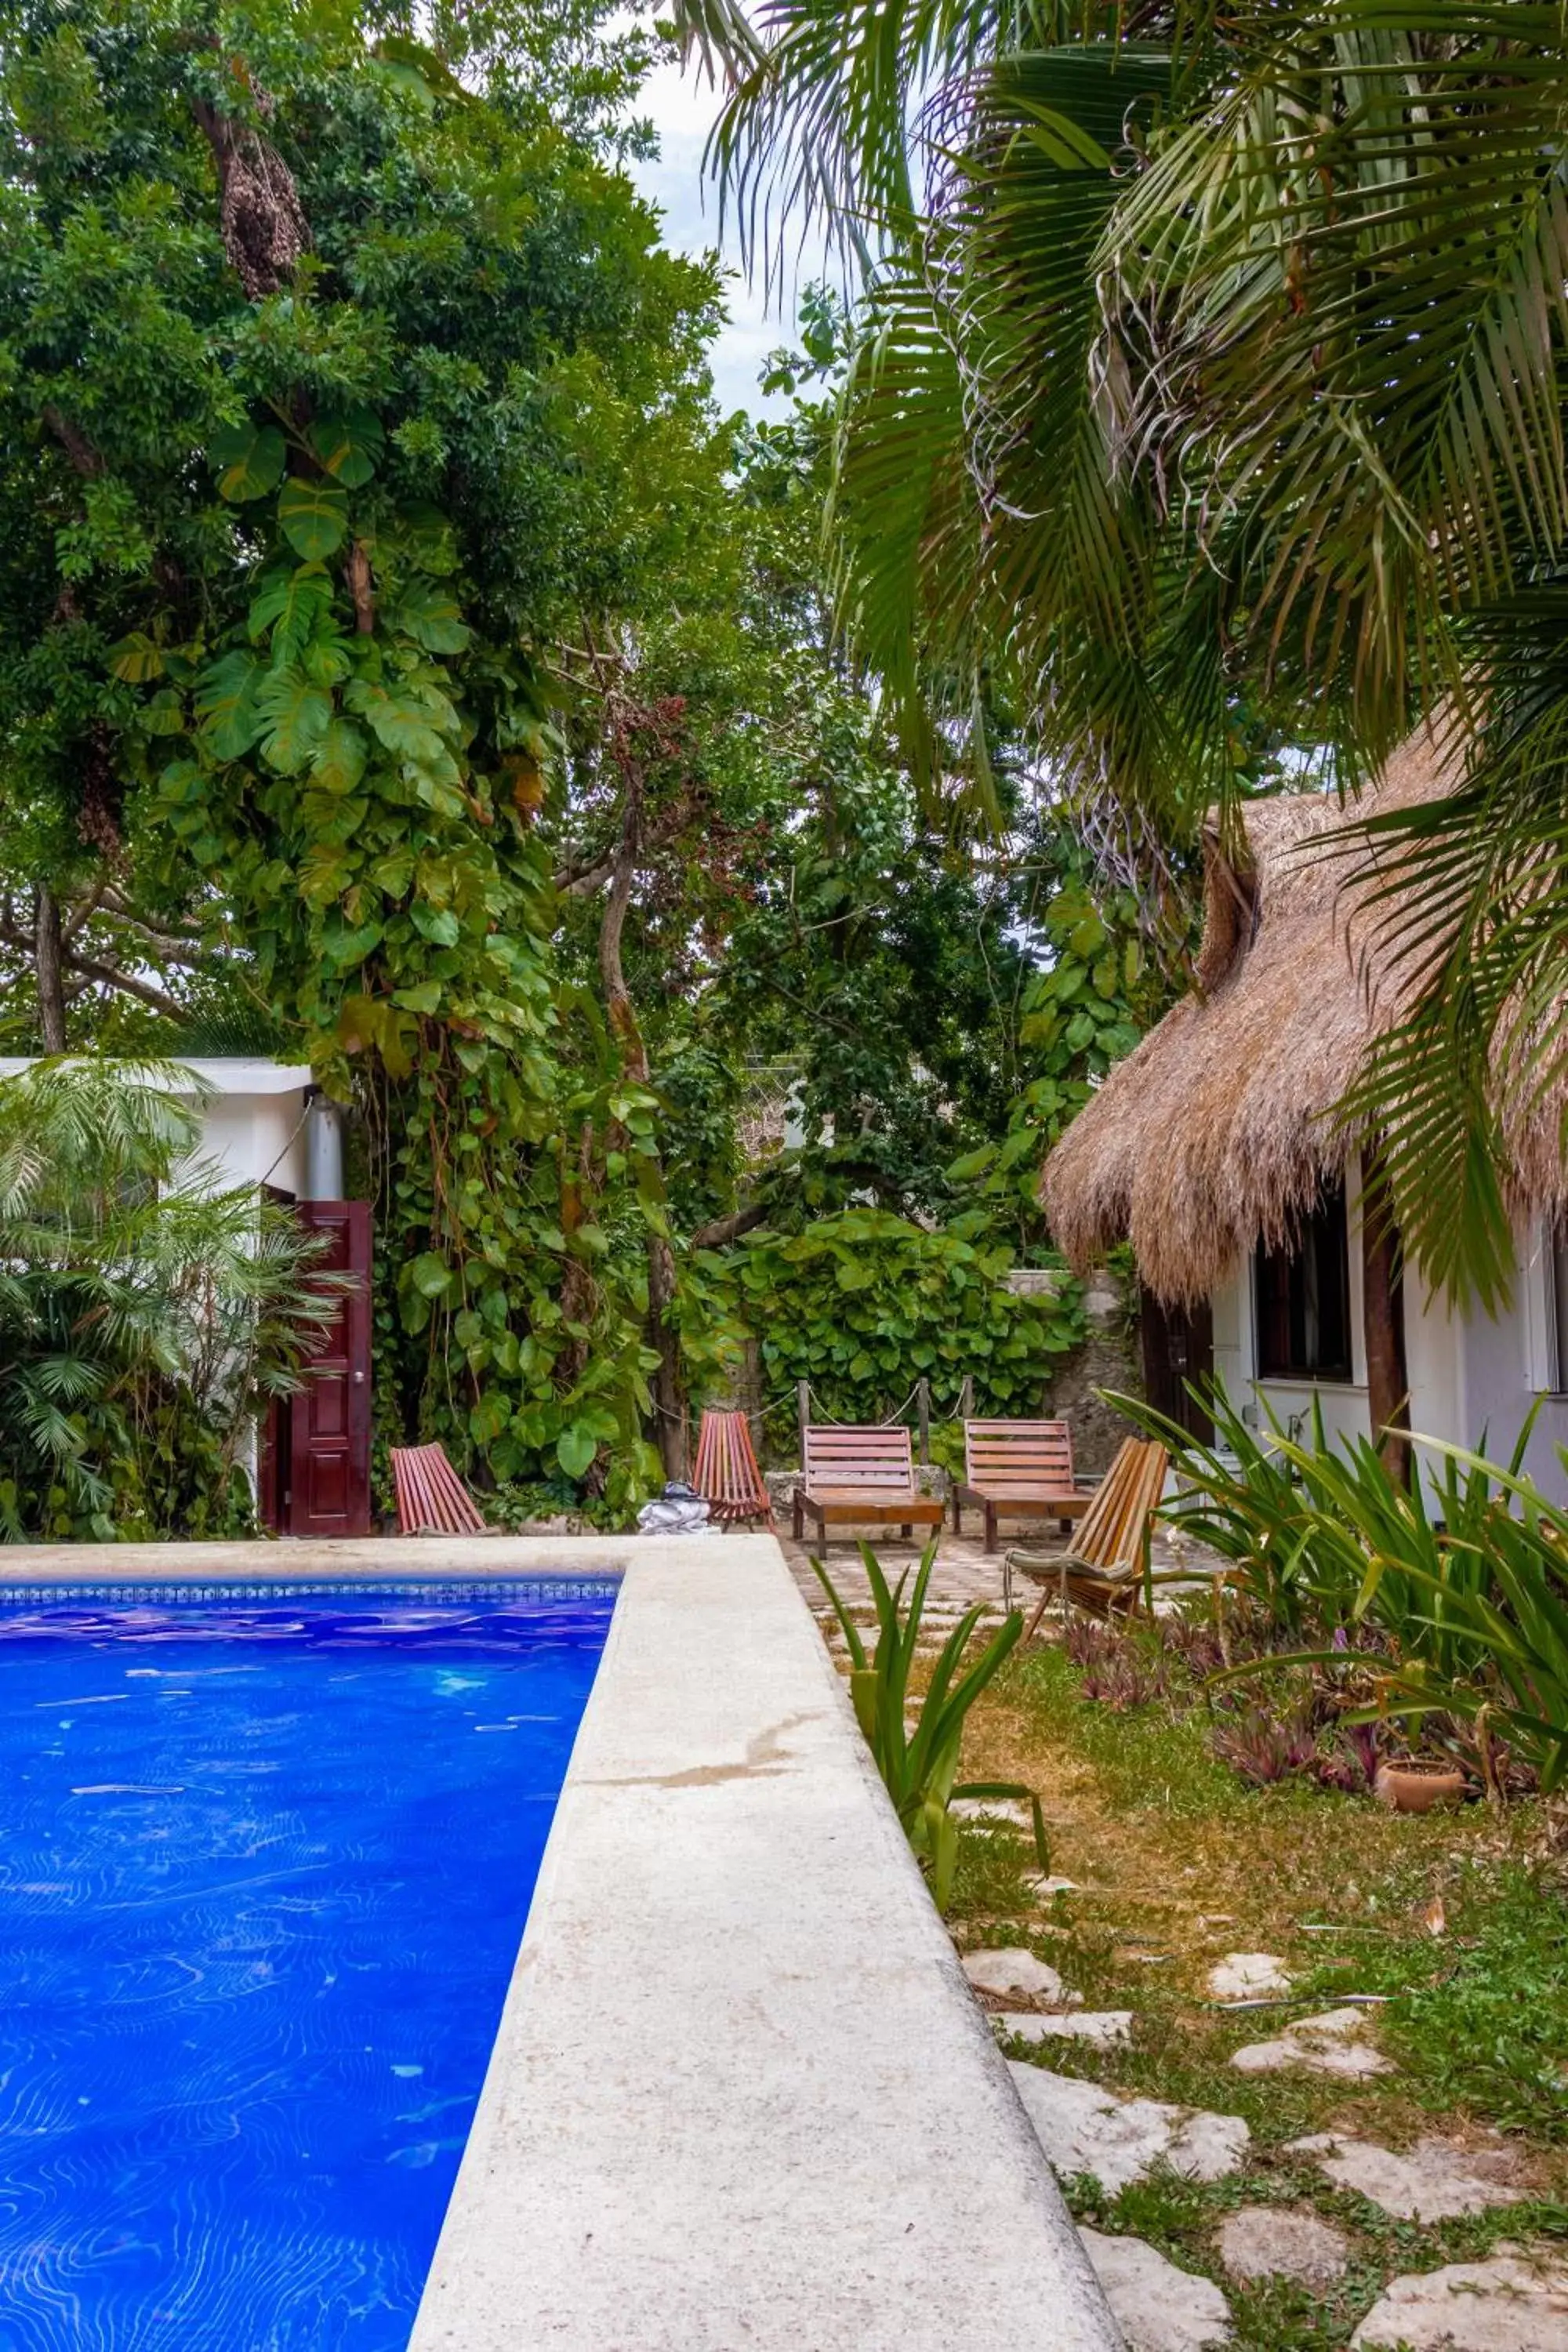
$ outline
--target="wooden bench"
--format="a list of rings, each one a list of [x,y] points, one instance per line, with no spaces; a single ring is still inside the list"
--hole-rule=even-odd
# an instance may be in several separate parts
[[[471,1496],[458,1476],[439,1443],[406,1448],[392,1448],[390,1454],[400,1532],[405,1535],[484,1535],[490,1532]]]
[[[709,1502],[713,1519],[724,1524],[749,1519],[763,1519],[771,1532],[775,1526],[771,1499],[755,1457],[747,1416],[740,1411],[707,1409],[702,1412],[693,1483],[697,1492]]]
[[[803,1479],[793,1498],[793,1527],[795,1541],[803,1540],[806,1514],[815,1517],[825,1547],[831,1524],[898,1524],[907,1540],[911,1540],[915,1525],[941,1528],[944,1507],[940,1498],[921,1493],[916,1485],[910,1432],[905,1428],[809,1426],[803,1431]]]
[[[1092,1496],[1074,1486],[1071,1433],[1066,1421],[966,1420],[963,1424],[965,1457],[964,1478],[952,1489],[954,1534],[962,1534],[962,1509],[965,1504],[984,1509],[985,1551],[992,1554],[998,1547],[997,1526],[999,1515],[1058,1519],[1065,1530],[1089,1508]]]
[[[1045,1588],[1025,1639],[1032,1638],[1051,1599],[1059,1597],[1064,1613],[1073,1604],[1101,1617],[1134,1611],[1148,1581],[1150,1537],[1153,1516],[1163,1490],[1168,1463],[1167,1449],[1153,1442],[1130,1438],[1123,1444],[1082,1520],[1074,1546],[1059,1555],[1009,1552],[1005,1567],[1005,1601],[1010,1608],[1012,1574],[1022,1573]]]

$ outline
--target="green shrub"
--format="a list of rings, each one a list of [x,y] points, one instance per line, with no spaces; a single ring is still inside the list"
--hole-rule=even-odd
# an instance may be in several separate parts
[[[919,1378],[930,1381],[933,1412],[950,1414],[958,1404],[965,1378],[973,1378],[974,1410],[981,1414],[1028,1416],[1037,1412],[1059,1359],[1082,1339],[1085,1328],[1078,1286],[1065,1277],[1058,1297],[1020,1297],[1004,1285],[1011,1253],[954,1226],[930,1231],[877,1209],[858,1208],[818,1220],[793,1237],[763,1232],[736,1254],[739,1312],[760,1340],[768,1409],[780,1433],[794,1423],[795,1382],[809,1380],[821,1412],[840,1422],[880,1422],[900,1407]]]
[[[1146,1406],[1122,1398],[1112,1401],[1169,1447],[1185,1489],[1163,1514],[1231,1562],[1233,1582],[1270,1622],[1292,1633],[1367,1623],[1384,1638],[1385,1655],[1356,1659],[1382,1675],[1377,1714],[1457,1717],[1475,1724],[1484,1768],[1494,1736],[1539,1773],[1544,1793],[1568,1779],[1568,1511],[1548,1502],[1521,1468],[1534,1416],[1529,1416],[1507,1464],[1445,1442],[1414,1436],[1415,1459],[1408,1490],[1393,1478],[1369,1437],[1327,1444],[1316,1402],[1309,1446],[1289,1437],[1272,1417],[1261,1440],[1218,1386],[1204,1399],[1235,1465]],[[1344,1667],[1346,1653],[1305,1651],[1293,1663]],[[1279,1658],[1239,1665],[1220,1680],[1243,1677],[1291,1661]]]

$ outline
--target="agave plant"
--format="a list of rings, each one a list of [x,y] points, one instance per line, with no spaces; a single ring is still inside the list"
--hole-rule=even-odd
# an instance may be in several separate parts
[[[1050,1867],[1042,1810],[1036,1793],[1021,1783],[956,1781],[963,1729],[970,1710],[1022,1637],[1022,1613],[1013,1612],[965,1667],[963,1660],[982,1612],[978,1604],[967,1610],[942,1646],[910,1729],[910,1680],[937,1546],[933,1538],[919,1562],[906,1611],[903,1605],[908,1570],[892,1588],[869,1545],[861,1543],[861,1554],[878,1614],[879,1631],[874,1655],[868,1659],[861,1635],[820,1559],[811,1559],[846,1638],[851,1659],[850,1689],[856,1715],[913,1850],[928,1872],[936,1906],[944,1916],[950,1905],[958,1856],[959,1828],[951,1809],[953,1799],[1019,1800],[1030,1803],[1037,1859],[1043,1873]]]

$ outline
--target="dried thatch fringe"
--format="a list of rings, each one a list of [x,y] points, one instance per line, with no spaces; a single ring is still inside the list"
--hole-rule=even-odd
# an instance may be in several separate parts
[[[1424,732],[1410,739],[1390,761],[1375,789],[1347,812],[1332,795],[1310,793],[1260,803],[1246,816],[1251,873],[1227,867],[1215,839],[1206,843],[1205,929],[1197,968],[1203,992],[1184,998],[1105,1081],[1046,1161],[1040,1192],[1058,1243],[1079,1269],[1121,1238],[1131,1239],[1145,1283],[1170,1304],[1205,1297],[1257,1244],[1287,1244],[1326,1177],[1341,1172],[1352,1141],[1328,1116],[1360,1072],[1370,1043],[1408,1011],[1408,985],[1394,973],[1378,933],[1388,908],[1368,909],[1364,863],[1351,879],[1346,859],[1310,852],[1313,842],[1374,812],[1437,797],[1459,782],[1461,744]]]

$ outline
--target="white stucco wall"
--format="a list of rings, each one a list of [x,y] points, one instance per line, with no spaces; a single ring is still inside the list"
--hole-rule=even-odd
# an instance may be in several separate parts
[[[180,1065],[201,1081],[207,1096],[203,1116],[203,1140],[192,1161],[208,1166],[227,1185],[268,1183],[299,1197],[303,1195],[305,1166],[304,1113],[307,1092],[313,1081],[310,1068],[252,1057],[209,1057],[185,1060]],[[0,1077],[17,1075],[31,1066],[31,1057],[0,1057]]]
[[[1552,1499],[1568,1502],[1568,1481],[1556,1450],[1568,1443],[1568,1396],[1552,1393],[1550,1256],[1539,1233],[1516,1234],[1519,1272],[1511,1302],[1492,1318],[1476,1311],[1456,1317],[1442,1301],[1426,1296],[1418,1279],[1407,1277],[1405,1297],[1406,1355],[1414,1433],[1479,1449],[1506,1459],[1532,1404],[1541,1402],[1524,1467]],[[1347,1382],[1258,1381],[1255,1307],[1250,1261],[1237,1266],[1213,1297],[1215,1372],[1236,1402],[1262,1399],[1283,1424],[1310,1413],[1314,1392],[1320,1398],[1328,1438],[1371,1433],[1366,1387],[1359,1169],[1352,1162],[1348,1205],[1352,1380]]]
[[[203,1114],[203,1140],[195,1159],[216,1171],[226,1184],[267,1183],[300,1197],[303,1193],[305,1163],[305,1099],[312,1077],[309,1068],[255,1062],[207,1060],[186,1065],[213,1089]]]

